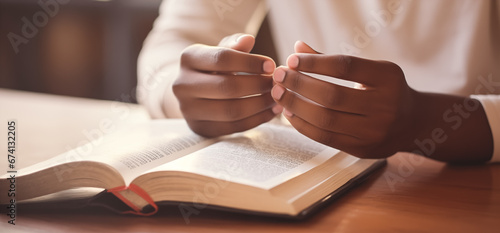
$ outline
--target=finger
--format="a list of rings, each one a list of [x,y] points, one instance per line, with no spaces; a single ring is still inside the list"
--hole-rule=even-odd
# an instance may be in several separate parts
[[[360,114],[365,114],[371,110],[374,90],[365,90],[355,89],[338,85],[314,78],[310,76],[288,68],[286,67],[278,67],[273,76],[273,80],[286,88],[307,98],[327,108],[338,111]]]
[[[181,108],[184,116],[192,120],[217,121],[224,121],[228,122],[241,120],[249,117],[257,113],[271,108],[276,104],[270,94],[271,93],[266,93],[259,96],[254,96],[245,98],[221,100],[201,99],[194,99],[186,103],[181,103]]]
[[[198,98],[217,99],[232,99],[265,93],[271,90],[273,83],[271,76],[257,75],[242,75],[220,74],[212,74],[202,73],[190,70],[183,70],[185,76],[190,77],[191,78],[177,79],[173,85],[173,90],[176,96],[180,97],[185,96]]]
[[[308,100],[293,92],[285,91],[280,99],[276,100],[278,104],[284,107],[288,112],[298,116],[302,119],[317,127],[329,131],[349,135],[358,138],[359,135],[363,135],[365,131],[370,125],[366,124],[368,121],[366,116],[336,111],[325,108]],[[278,85],[273,88],[273,94],[281,87]]]
[[[193,45],[184,50],[181,57],[181,65],[186,68],[207,72],[223,72],[227,73],[238,72],[242,72],[254,74],[273,74],[275,67],[275,62],[270,58],[265,56],[247,53],[231,49],[226,48],[201,45]]]
[[[263,111],[241,120],[230,122],[204,121],[201,121],[186,119],[191,129],[198,134],[207,137],[214,137],[231,134],[231,133],[240,132],[253,128],[261,124],[269,121],[273,119],[275,115],[271,109],[267,109]]]
[[[240,33],[236,33],[226,37],[222,39],[218,46],[229,48],[243,52],[249,53],[253,48],[255,43],[255,37],[249,34]]]
[[[296,53],[307,53],[316,54],[320,54],[322,53],[318,52],[311,47],[309,45],[302,41],[296,41],[295,46],[294,44],[294,49]]]
[[[290,55],[287,60],[287,66],[290,68],[298,71],[307,72],[325,75],[345,80],[361,83],[370,86],[374,86],[381,81],[377,80],[373,74],[380,73],[384,70],[383,62],[374,61],[345,55],[334,55],[312,54],[300,53]]]
[[[333,132],[322,129],[313,125],[299,117],[295,115],[290,115],[285,108],[284,115],[295,129],[304,135],[318,142],[331,147],[344,151],[348,152],[352,151],[352,148],[359,143],[359,140],[354,137],[347,135]]]

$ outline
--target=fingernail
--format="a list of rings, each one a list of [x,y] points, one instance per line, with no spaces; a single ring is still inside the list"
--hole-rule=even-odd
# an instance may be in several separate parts
[[[263,69],[265,73],[269,73],[269,74],[273,73],[273,72],[275,68],[274,62],[268,60],[263,63]]]
[[[277,104],[278,105],[275,105],[272,109],[272,110],[274,114],[278,114],[282,113],[283,109],[283,108],[282,106]]]
[[[284,70],[282,69],[276,69],[276,71],[274,73],[274,80],[277,82],[282,83],[284,79],[286,74]]]
[[[293,54],[289,56],[287,60],[287,66],[291,68],[295,68],[294,69],[298,67],[299,63],[299,58],[297,57],[298,56]]]
[[[275,85],[272,90],[271,93],[272,97],[277,100],[279,100],[281,98],[285,91],[284,88],[278,85]]]
[[[284,109],[283,114],[287,117],[292,117],[293,115],[294,114],[287,109]]]
[[[246,36],[248,35],[244,34],[242,36],[241,34],[238,38],[237,36],[236,42],[239,42],[241,38],[245,37]]]

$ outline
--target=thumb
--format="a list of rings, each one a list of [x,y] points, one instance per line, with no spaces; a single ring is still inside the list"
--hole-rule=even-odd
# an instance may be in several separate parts
[[[224,38],[220,41],[219,46],[234,49],[243,52],[249,53],[252,49],[253,48],[255,43],[255,37],[249,34],[237,33],[231,35]]]
[[[319,54],[323,54],[319,52],[318,52],[305,43],[306,42],[301,41],[297,41],[294,46],[295,53],[308,53]]]

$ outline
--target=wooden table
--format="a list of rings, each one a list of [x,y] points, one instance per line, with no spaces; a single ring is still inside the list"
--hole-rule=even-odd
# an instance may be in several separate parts
[[[19,209],[15,226],[6,223],[8,219],[3,210],[0,219],[0,232],[214,232],[500,232],[500,165],[464,166],[452,166],[407,154],[398,154],[388,159],[388,165],[370,177],[367,181],[328,206],[312,217],[302,221],[292,221],[214,211],[205,209],[197,215],[192,215],[187,223],[178,209],[174,206],[164,206],[156,215],[149,217],[140,217],[125,215],[118,215],[101,209],[87,208],[74,210],[52,209]],[[100,121],[111,120],[118,128],[149,120],[144,109],[137,105],[39,94],[0,89],[0,151],[6,151],[6,122],[10,119],[16,119],[19,127],[18,147],[19,159],[16,164],[19,168],[35,163],[77,146],[87,139],[83,132],[98,129]],[[0,164],[1,173],[5,172],[8,163],[2,157]],[[1,186],[0,195],[7,195]]]

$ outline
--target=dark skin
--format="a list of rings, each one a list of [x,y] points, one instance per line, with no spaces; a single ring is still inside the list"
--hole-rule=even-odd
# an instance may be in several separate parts
[[[276,66],[273,60],[268,57],[249,53],[255,42],[253,35],[235,34],[223,39],[218,46],[209,46],[197,44],[190,46],[183,51],[181,58],[181,70],[173,86],[173,90],[180,104],[181,111],[188,124],[193,131],[203,136],[210,137],[215,137],[248,130],[272,119],[283,110],[275,103],[270,93],[273,85],[272,74]]]
[[[419,92],[409,87],[402,70],[396,64],[385,61],[377,61],[341,55],[326,55],[318,53],[303,42],[298,42],[295,46],[296,53],[289,56],[286,67],[279,67],[274,74],[275,85],[272,91],[273,98],[284,107],[284,115],[298,131],[312,139],[362,158],[384,158],[400,151],[412,152],[420,149],[414,140],[432,139],[435,129],[442,129],[438,142],[435,142],[435,150],[426,155],[437,160],[456,163],[476,163],[488,161],[491,157],[493,149],[492,133],[484,110],[478,101],[465,97],[440,94]],[[318,80],[301,72],[317,73],[362,84],[360,89],[349,88]],[[452,127],[443,120],[443,113],[465,103],[473,110],[467,112],[464,108],[457,110],[457,116],[463,117],[460,125],[456,124]]]
[[[481,104],[477,101],[466,97],[441,94],[419,92],[408,86],[403,72],[398,65],[387,61],[377,61],[342,55],[326,55],[317,52],[301,41],[295,44],[295,53],[288,58],[286,66],[275,68],[271,58],[249,53],[254,43],[254,38],[248,35],[237,34],[226,37],[218,46],[193,45],[184,50],[181,61],[181,71],[172,88],[179,101],[184,118],[194,132],[207,137],[214,137],[247,130],[270,120],[285,109],[283,114],[299,132],[314,140],[362,158],[385,158],[399,151],[414,152],[421,149],[414,140],[422,141],[436,137],[436,129],[440,129],[434,149],[424,155],[437,160],[455,163],[476,163],[488,161],[491,157],[493,149],[493,140],[489,124]],[[302,72],[320,74],[359,83],[358,88],[345,87],[312,78]],[[462,119],[459,125],[443,121],[443,114],[450,109],[455,110]],[[474,106],[472,111],[459,111],[454,106],[465,105]]]

